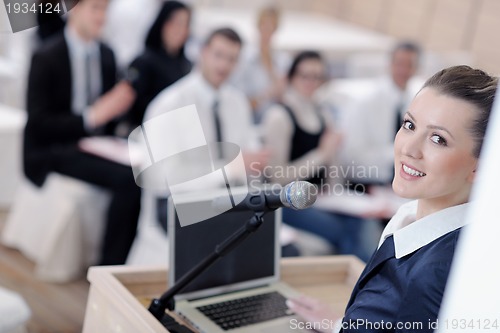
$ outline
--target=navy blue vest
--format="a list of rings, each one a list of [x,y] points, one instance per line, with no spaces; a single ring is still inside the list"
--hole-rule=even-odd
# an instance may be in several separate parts
[[[371,258],[360,277],[353,291],[344,316],[341,332],[433,332],[450,269],[457,241],[461,228],[444,235],[418,250],[399,259],[395,259],[393,236],[388,237],[379,249]]]

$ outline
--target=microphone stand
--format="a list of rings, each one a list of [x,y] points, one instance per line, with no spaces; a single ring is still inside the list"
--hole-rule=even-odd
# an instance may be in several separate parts
[[[169,323],[175,322],[175,320],[166,314],[166,309],[171,311],[175,309],[175,303],[174,296],[192,281],[212,265],[220,258],[232,250],[240,244],[261,226],[263,222],[263,216],[266,212],[261,211],[257,212],[254,212],[254,216],[247,221],[245,225],[241,227],[233,234],[215,247],[214,252],[208,256],[199,263],[183,276],[158,299],[153,299],[148,309],[152,315],[165,325]]]

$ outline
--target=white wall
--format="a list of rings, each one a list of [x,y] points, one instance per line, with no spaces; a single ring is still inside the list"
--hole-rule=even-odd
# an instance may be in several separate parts
[[[498,192],[500,185],[500,89],[499,89],[482,156],[477,182],[472,197],[473,203],[468,215],[471,225],[464,230],[461,237],[444,299],[439,321],[439,333],[452,332],[500,332],[500,236],[499,197]]]

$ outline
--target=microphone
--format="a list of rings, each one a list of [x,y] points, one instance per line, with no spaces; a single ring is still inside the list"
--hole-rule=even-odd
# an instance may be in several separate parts
[[[243,211],[266,212],[275,210],[281,207],[285,207],[297,210],[305,209],[311,207],[315,202],[317,198],[318,190],[316,186],[306,181],[294,181],[279,189],[279,194],[275,185],[270,190],[269,188],[251,192],[238,204],[231,209],[233,211]],[[225,206],[222,202],[226,202],[227,198],[217,198],[213,200],[212,205],[216,210],[222,211]]]

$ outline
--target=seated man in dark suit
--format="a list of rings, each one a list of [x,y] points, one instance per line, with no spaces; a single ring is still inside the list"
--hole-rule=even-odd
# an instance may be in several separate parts
[[[116,67],[113,52],[98,40],[103,25],[109,0],[81,0],[70,13],[67,25],[64,31],[45,43],[33,56],[29,77],[27,103],[28,119],[24,135],[24,170],[28,179],[38,186],[42,187],[48,174],[54,172],[69,176],[111,190],[112,197],[108,213],[102,251],[101,264],[124,264],[135,235],[140,205],[140,188],[135,184],[131,168],[117,163],[84,153],[78,149],[78,142],[81,138],[97,135],[112,135],[117,119],[126,112],[135,99],[134,92],[127,82],[116,83]]]

